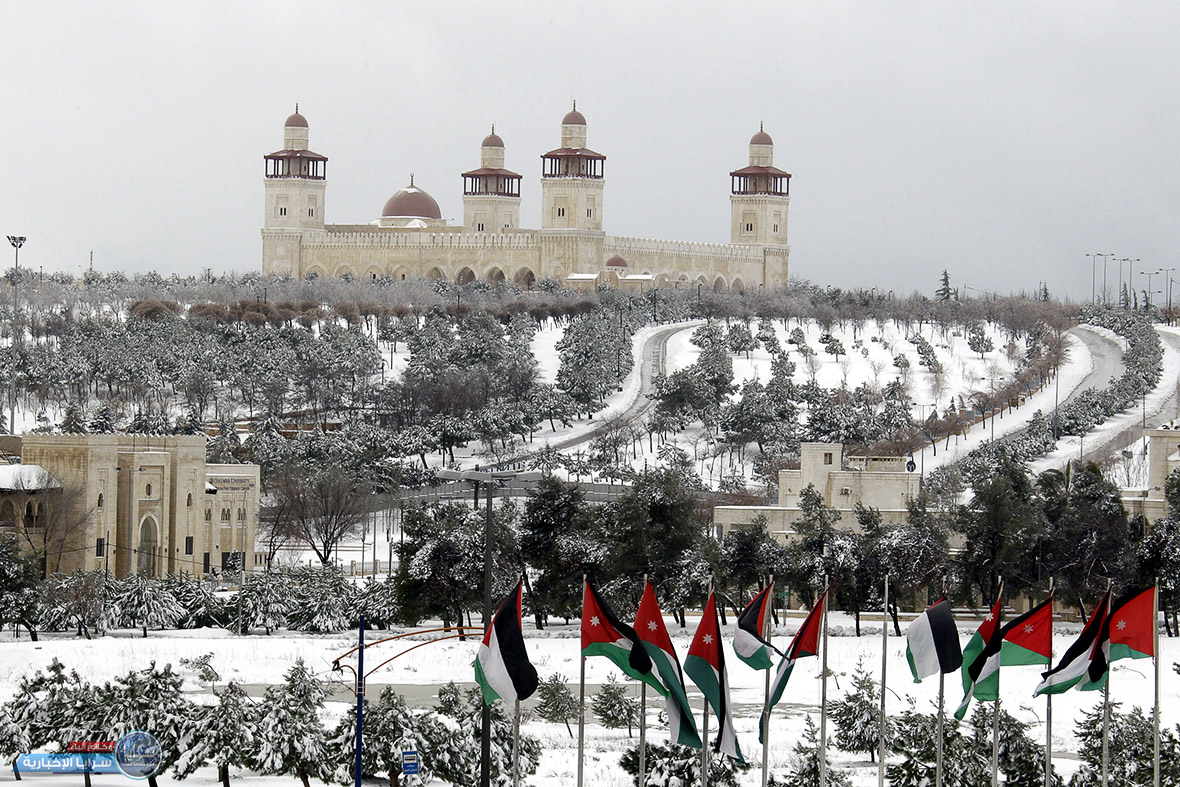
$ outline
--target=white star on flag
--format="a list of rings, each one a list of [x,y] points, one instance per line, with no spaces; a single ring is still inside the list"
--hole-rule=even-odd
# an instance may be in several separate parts
[[[1120,631],[1125,629],[1127,625],[1125,620],[1119,620],[1116,625],[1117,627]]]
[[[656,621],[649,621],[646,626],[652,631],[656,631],[658,627]]]
[[[711,634],[706,634],[703,638],[704,645],[705,644],[711,644],[713,640]]]
[[[990,612],[986,615],[985,620],[986,622],[990,622],[993,620],[993,616]]]
[[[590,621],[592,626],[599,626],[600,624],[600,620],[598,616],[592,616],[591,621]]]
[[[1030,634],[1034,632],[1034,627],[1030,624],[1026,624],[1023,629],[1026,634]]]

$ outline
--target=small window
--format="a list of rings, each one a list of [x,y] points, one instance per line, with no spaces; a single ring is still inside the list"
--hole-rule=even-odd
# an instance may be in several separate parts
[[[211,568],[211,555],[208,551],[203,554],[203,573],[208,574]]]
[[[186,504],[190,509],[193,505],[193,496],[191,492],[187,494],[187,500]]]
[[[833,454],[830,452],[824,452],[823,463],[825,465],[833,465]]]
[[[593,209],[589,208],[587,208],[586,213],[586,217],[588,218],[592,218],[593,213]]]
[[[309,208],[308,211],[308,216],[310,217],[314,217],[315,213],[315,209],[313,208]]]
[[[752,233],[754,225],[751,223],[747,223],[745,226],[745,232],[748,233]]]
[[[245,521],[246,517],[246,512],[244,508],[238,508],[238,521]]]
[[[370,277],[371,277],[371,281],[376,281],[378,277],[376,272],[371,272]]]
[[[477,231],[482,232],[484,231],[485,227],[484,222],[483,224],[482,222],[477,224]]]
[[[557,216],[560,217],[564,217],[565,215],[565,209],[564,207],[561,207],[557,208]]]
[[[184,554],[190,556],[194,554],[194,536],[185,536],[185,550]]]
[[[96,541],[96,550],[95,557],[105,557],[105,538],[99,537]]]
[[[221,521],[230,521],[231,516],[230,515],[230,508],[223,508],[221,511]]]
[[[280,217],[285,217],[287,214],[287,208],[285,207],[280,207],[279,209],[279,213]]]
[[[205,521],[209,522],[212,521],[212,511],[210,507],[205,510]]]
[[[103,508],[104,504],[104,493],[99,493],[97,500],[97,508],[100,512]]]
[[[147,484],[145,488],[145,498],[151,498],[152,494],[152,484]]]

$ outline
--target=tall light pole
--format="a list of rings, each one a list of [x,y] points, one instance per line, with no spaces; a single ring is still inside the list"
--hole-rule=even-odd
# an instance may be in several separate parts
[[[9,433],[15,436],[15,384],[17,360],[16,351],[18,328],[17,311],[18,297],[17,286],[19,279],[19,250],[26,240],[24,236],[10,235],[6,237],[14,249],[13,301],[12,332],[11,360],[12,364],[9,377],[9,402],[10,408]]]
[[[1101,256],[1097,253],[1087,253],[1085,256],[1092,259],[1092,282],[1091,305],[1096,301],[1096,261],[1098,256]]]
[[[441,479],[455,481],[469,481],[474,485],[476,508],[481,484],[487,487],[484,539],[484,557],[483,620],[485,638],[490,627],[493,612],[492,607],[492,530],[494,489],[497,483],[526,482],[541,480],[543,474],[535,472],[497,471],[461,471],[443,468],[435,471],[435,475]],[[490,787],[490,764],[491,718],[490,705],[484,701],[482,705],[480,787]]]

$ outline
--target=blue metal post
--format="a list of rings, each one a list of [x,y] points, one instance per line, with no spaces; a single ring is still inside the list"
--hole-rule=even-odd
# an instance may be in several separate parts
[[[364,672],[365,626],[363,614],[359,618],[359,644],[357,669],[356,706],[356,717],[354,783],[355,787],[361,787],[362,773],[362,741],[364,689]]]

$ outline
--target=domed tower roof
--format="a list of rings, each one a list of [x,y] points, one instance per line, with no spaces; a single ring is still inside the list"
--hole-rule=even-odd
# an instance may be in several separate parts
[[[749,144],[754,145],[773,145],[773,141],[769,134],[765,132],[761,124],[758,132],[753,135]]]
[[[385,203],[382,213],[382,217],[411,217],[431,219],[442,219],[441,211],[436,201],[426,192],[415,186],[412,177],[410,185],[398,191]]]
[[[494,124],[493,124],[489,135],[485,137],[481,145],[482,148],[504,148],[504,141],[496,134]]]
[[[605,263],[606,267],[613,267],[624,268],[629,267],[625,259],[620,256],[619,254],[614,255]]]
[[[562,125],[577,125],[586,126],[586,119],[576,108],[576,100],[573,105],[573,109],[565,115],[562,121]]]
[[[287,118],[284,124],[284,127],[289,128],[295,127],[302,128],[307,128],[308,124],[306,118],[299,113],[298,105],[296,103],[295,112]]]

